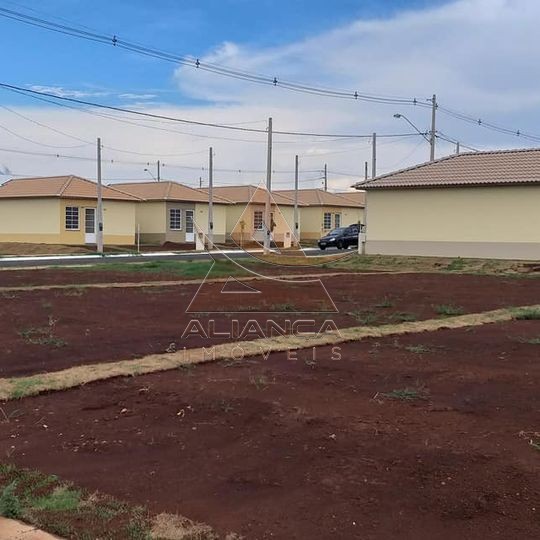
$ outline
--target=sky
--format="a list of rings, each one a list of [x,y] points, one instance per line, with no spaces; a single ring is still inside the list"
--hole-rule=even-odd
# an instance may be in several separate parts
[[[381,95],[414,97],[424,104],[434,92],[441,106],[523,132],[539,133],[540,75],[535,68],[539,40],[536,23],[540,16],[540,3],[535,0],[264,0],[132,1],[33,0],[0,0],[0,7],[69,25],[83,27],[161,50],[241,70],[313,85]],[[309,95],[228,78],[97,43],[82,40],[0,17],[0,48],[4,53],[0,82],[69,97],[185,119],[263,129],[271,115],[275,130],[341,134],[401,134],[415,131],[397,113],[404,115],[423,132],[429,130],[430,110],[419,106],[378,104]],[[106,112],[107,117],[97,116],[95,108],[71,109],[0,90],[0,181],[17,176],[76,174],[95,179],[95,138],[102,137],[105,181],[152,180],[158,158],[163,164],[161,177],[195,185],[207,182],[208,147],[213,147],[217,184],[260,183],[266,164],[266,134],[181,125]],[[370,139],[317,138],[280,135],[274,136],[273,179],[275,189],[291,187],[294,155],[300,155],[301,187],[320,187],[323,166],[327,165],[329,189],[342,191],[363,177],[366,160],[372,168]],[[437,128],[441,135],[476,149],[531,147],[533,142],[463,122],[438,111]],[[430,147],[421,136],[379,138],[377,168],[379,174],[428,160]],[[437,157],[455,152],[455,145],[438,139]]]

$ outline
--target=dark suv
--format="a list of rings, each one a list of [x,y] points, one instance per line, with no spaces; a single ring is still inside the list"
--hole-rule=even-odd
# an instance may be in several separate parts
[[[328,247],[335,247],[338,249],[346,249],[350,246],[358,246],[359,226],[355,224],[350,226],[337,228],[333,230],[318,241],[318,245],[321,250],[324,250]]]

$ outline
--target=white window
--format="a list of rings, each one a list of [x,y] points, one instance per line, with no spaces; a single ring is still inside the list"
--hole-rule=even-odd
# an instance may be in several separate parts
[[[323,224],[323,229],[326,230],[330,230],[332,227],[332,214],[330,213],[324,213]]]
[[[171,208],[169,212],[169,226],[170,230],[182,230],[182,210],[177,208]]]
[[[255,212],[254,210],[254,223],[253,221],[254,230],[263,230],[263,211],[256,210]]]
[[[79,230],[79,207],[73,207],[69,206],[65,208],[65,230]]]
[[[339,228],[341,225],[341,214],[335,214],[334,217],[334,228]]]

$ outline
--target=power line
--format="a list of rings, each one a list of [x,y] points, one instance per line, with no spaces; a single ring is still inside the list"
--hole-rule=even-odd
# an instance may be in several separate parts
[[[436,137],[453,144],[458,144],[458,141],[461,147],[465,148],[474,152],[478,152],[480,150],[479,149],[472,147],[461,142],[446,135],[442,132],[437,130]]]
[[[112,36],[70,25],[57,23],[43,18],[29,15],[15,10],[0,8],[0,16],[19,22],[69,36],[108,45],[146,56],[190,67],[222,76],[254,83],[281,88],[297,92],[321,96],[367,102],[389,104],[406,104],[426,107],[430,106],[417,98],[379,95],[349,90],[334,89],[322,86],[313,86],[305,83],[283,80],[275,76],[264,75],[202,61],[196,57],[175,54],[121,39],[116,34]]]
[[[191,120],[141,111],[120,107],[64,96],[60,96],[47,92],[34,90],[4,83],[0,83],[0,88],[25,94],[31,96],[45,96],[54,100],[59,100],[94,107],[101,109],[110,110],[148,118],[160,119],[184,124],[230,130],[245,132],[266,134],[268,130],[262,129],[252,128]],[[332,137],[346,139],[359,139],[370,138],[372,135],[360,134],[336,134],[305,132],[290,131],[274,131],[274,134],[281,135],[309,137],[323,137],[327,138]],[[418,136],[418,133],[402,133],[400,134],[382,134],[378,136],[388,138],[397,137]]]

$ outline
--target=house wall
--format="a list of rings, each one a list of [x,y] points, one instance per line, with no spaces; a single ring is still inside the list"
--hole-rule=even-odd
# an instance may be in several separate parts
[[[540,186],[502,186],[493,187],[449,188],[386,190],[369,190],[368,195],[368,212],[366,253],[373,254],[417,255],[540,260]]]
[[[136,202],[103,200],[103,241],[105,245],[135,245],[136,215]],[[85,245],[85,208],[97,208],[97,200],[81,199],[59,199],[59,219],[60,227],[58,243],[70,245]],[[79,226],[78,230],[66,230],[65,225],[65,210],[66,206],[79,207]]]
[[[219,204],[213,204],[213,238],[215,243],[224,243],[226,239],[227,213],[228,208],[227,205]],[[208,233],[208,211],[209,205],[206,203],[197,203],[195,206],[195,230],[201,230],[206,236]]]
[[[262,211],[264,216],[265,208],[264,204],[252,204],[239,203],[241,204],[232,205],[227,208],[227,241],[233,241],[237,244],[248,243],[253,241],[253,239],[260,243],[264,242],[264,231],[254,231],[254,215],[256,211]],[[285,235],[292,234],[294,219],[294,214],[293,207],[286,206],[280,207],[272,206],[272,211],[274,215],[274,223],[273,238],[276,243],[283,244]],[[244,223],[243,231],[240,225],[241,219]]]
[[[97,208],[97,201],[87,200],[48,198],[22,198],[0,200],[0,241],[76,245],[85,245],[84,226],[84,211],[86,207]],[[133,245],[135,241],[135,210],[136,202],[110,201],[105,200],[103,204],[104,243],[111,245]],[[75,230],[65,230],[65,206],[79,207],[79,228]]]
[[[138,203],[136,209],[136,228],[139,227],[140,233],[140,240],[142,244],[160,245],[166,241],[166,205],[164,201],[149,201]]]
[[[18,242],[55,244],[60,243],[60,199],[44,198],[38,199],[23,198],[19,199],[0,199],[0,242]]]

